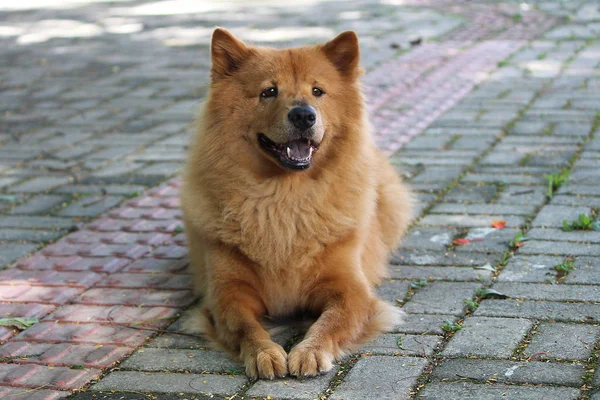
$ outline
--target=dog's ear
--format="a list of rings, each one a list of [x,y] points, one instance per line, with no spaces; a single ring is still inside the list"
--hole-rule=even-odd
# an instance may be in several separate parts
[[[215,79],[222,77],[231,75],[234,71],[238,69],[251,52],[249,48],[240,40],[236,38],[227,30],[223,28],[216,28],[213,34],[211,44],[211,57],[212,61],[211,76]]]
[[[337,69],[344,75],[355,77],[360,73],[359,64],[359,54],[360,54],[358,38],[355,32],[351,31],[347,31],[340,34],[336,37],[323,45],[321,49]]]

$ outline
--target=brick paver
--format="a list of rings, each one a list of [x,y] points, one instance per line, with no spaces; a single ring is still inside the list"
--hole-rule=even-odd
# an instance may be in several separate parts
[[[427,0],[289,3],[281,2],[96,2],[57,0],[42,3],[14,2],[0,5],[0,315],[40,319],[26,330],[0,326],[0,399],[137,399],[149,394],[157,398],[416,399],[600,399],[600,381],[597,369],[600,345],[600,233],[592,230],[564,232],[563,220],[573,221],[583,213],[597,218],[600,207],[598,166],[600,162],[600,10],[596,2],[585,0],[511,2],[490,0]],[[286,46],[322,41],[345,29],[356,29],[361,39],[364,87],[376,141],[417,193],[419,215],[402,246],[390,260],[391,275],[378,292],[408,312],[405,323],[344,358],[331,373],[309,380],[248,381],[240,365],[223,353],[208,348],[201,338],[179,334],[179,312],[194,302],[178,198],[178,171],[184,159],[194,111],[208,88],[208,40],[215,25],[223,25],[255,44]],[[569,173],[549,194],[547,174]],[[288,348],[298,338],[292,332],[277,339]]]

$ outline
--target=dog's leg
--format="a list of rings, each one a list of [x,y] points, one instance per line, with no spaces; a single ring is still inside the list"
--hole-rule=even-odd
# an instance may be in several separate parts
[[[388,330],[401,322],[401,310],[375,297],[366,279],[361,273],[356,256],[342,250],[327,260],[329,267],[308,294],[313,311],[322,312],[317,321],[310,327],[303,340],[291,350],[288,356],[288,369],[292,376],[311,376],[331,370],[333,361],[340,358],[346,351],[357,347],[375,334]]]
[[[209,250],[209,261],[212,265],[205,304],[209,309],[214,321],[214,332],[217,340],[237,354],[245,365],[246,374],[252,378],[263,378],[272,379],[276,377],[284,377],[287,373],[287,355],[283,348],[272,341],[269,334],[260,323],[260,319],[266,313],[266,308],[259,294],[259,283],[254,280],[251,264],[245,258],[234,250],[221,246],[215,246]]]

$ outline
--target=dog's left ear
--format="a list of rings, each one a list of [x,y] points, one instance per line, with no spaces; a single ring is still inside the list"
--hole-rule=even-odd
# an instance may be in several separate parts
[[[346,76],[355,77],[360,74],[359,63],[360,54],[358,38],[355,32],[351,31],[347,31],[340,34],[336,37],[323,45],[321,49],[327,57],[340,72]]]
[[[234,73],[251,53],[251,50],[240,40],[224,28],[216,28],[213,34],[211,44],[211,51],[212,65],[211,74],[214,80],[222,77],[229,76]]]

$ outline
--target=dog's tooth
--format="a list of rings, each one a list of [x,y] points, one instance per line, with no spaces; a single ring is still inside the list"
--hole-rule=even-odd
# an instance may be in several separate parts
[[[309,147],[309,154],[307,158],[310,158],[312,155],[313,151],[313,147],[311,147],[313,146]]]
[[[286,147],[287,155],[289,158],[292,158],[291,154],[291,150],[290,147]]]

